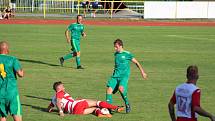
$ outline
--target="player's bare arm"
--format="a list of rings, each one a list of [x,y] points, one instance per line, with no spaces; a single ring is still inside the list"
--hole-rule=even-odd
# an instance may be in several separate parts
[[[19,77],[23,77],[24,76],[24,72],[21,68],[21,70],[19,70],[16,72]]]
[[[175,113],[174,108],[174,104],[170,101],[168,105],[169,113],[170,116],[172,121],[176,121]]]
[[[140,63],[134,58],[133,57],[132,62],[136,64],[136,65],[139,69],[143,78],[146,79],[147,79],[147,75],[144,70]]]
[[[70,36],[69,35],[70,31],[68,29],[65,31],[65,35],[66,37],[67,43],[70,43],[71,39],[70,41]]]
[[[64,116],[64,114],[63,110],[61,106],[61,99],[59,98],[57,98],[57,102],[56,105],[58,109],[59,113],[60,116]]]
[[[215,121],[215,117],[213,115],[206,111],[202,108],[198,106],[196,106],[193,108],[195,112],[196,112],[200,115],[203,116],[208,117],[212,120],[210,121]]]

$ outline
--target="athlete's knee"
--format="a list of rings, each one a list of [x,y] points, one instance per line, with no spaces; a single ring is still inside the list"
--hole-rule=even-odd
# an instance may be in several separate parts
[[[119,86],[118,90],[122,93],[124,92],[124,87],[123,86]]]
[[[78,57],[79,57],[81,53],[80,52],[80,51],[76,53]]]
[[[113,90],[111,87],[108,87],[106,91],[108,95],[109,94],[112,94]]]

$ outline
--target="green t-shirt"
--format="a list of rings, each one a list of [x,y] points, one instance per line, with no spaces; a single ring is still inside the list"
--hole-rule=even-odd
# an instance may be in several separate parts
[[[126,51],[121,51],[123,52],[118,53],[120,52],[115,52],[114,57],[115,55],[115,65],[114,70],[113,77],[117,77],[128,76],[130,75],[130,63],[133,58],[133,56],[130,52]]]
[[[80,40],[80,38],[84,30],[84,25],[82,24],[76,23],[72,23],[74,24],[69,25],[68,30],[70,30],[71,34],[71,41],[72,39],[79,40]]]
[[[18,94],[17,84],[16,80],[17,80],[16,76],[16,72],[21,69],[21,66],[17,58],[12,56],[1,54],[0,55],[0,99],[3,98],[9,98],[14,95]]]

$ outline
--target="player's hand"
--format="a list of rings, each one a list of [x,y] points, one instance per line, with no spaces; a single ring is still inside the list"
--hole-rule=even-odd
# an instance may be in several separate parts
[[[59,115],[63,117],[64,115],[63,111],[61,111],[63,110],[59,111]]]
[[[52,112],[52,111],[54,107],[50,106],[49,105],[47,110],[49,113]]]
[[[86,33],[83,32],[82,35],[84,37],[86,37]]]
[[[147,79],[147,74],[145,73],[143,73],[142,76],[144,79]]]

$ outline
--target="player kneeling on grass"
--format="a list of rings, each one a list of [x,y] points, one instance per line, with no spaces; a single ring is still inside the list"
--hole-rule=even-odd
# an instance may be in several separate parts
[[[101,117],[105,117],[110,118],[113,116],[107,112],[104,108],[118,112],[119,112],[125,109],[124,108],[119,106],[112,105],[104,101],[99,101],[88,99],[73,99],[69,94],[65,92],[65,89],[63,83],[59,81],[60,82],[55,82],[53,85],[53,89],[54,89],[56,93],[55,94],[52,98],[51,102],[48,107],[48,111],[51,112],[52,112],[53,108],[56,106],[59,112],[60,117],[61,116],[64,116],[64,113],[73,114],[77,114],[82,115],[95,113],[96,116]]]

